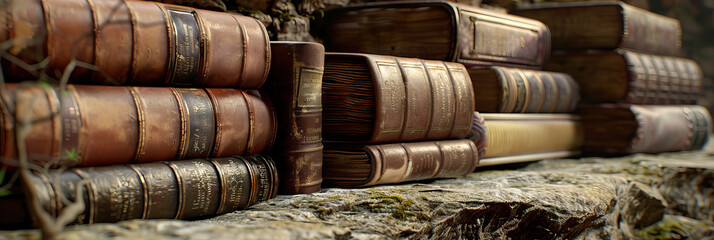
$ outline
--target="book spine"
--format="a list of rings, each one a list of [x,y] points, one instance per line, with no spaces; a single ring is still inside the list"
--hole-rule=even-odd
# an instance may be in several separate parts
[[[482,71],[493,71],[497,75],[504,94],[500,103],[500,112],[505,113],[565,113],[574,111],[580,98],[577,84],[570,75],[562,73],[502,67],[491,67],[490,69]],[[478,88],[479,82],[491,80],[489,79],[472,79],[474,87]],[[479,96],[476,96],[476,102],[479,102]],[[476,110],[480,110],[477,105]]]
[[[84,198],[87,207],[77,218],[75,223],[86,224],[105,222],[115,222],[131,219],[150,219],[163,218],[188,219],[211,216],[226,213],[245,208],[255,203],[273,198],[276,194],[278,179],[274,161],[267,156],[254,155],[246,157],[239,157],[187,160],[89,168],[76,168],[68,170],[52,170],[46,174],[37,173],[32,186],[40,193],[50,193],[37,198],[47,211],[53,215],[59,214],[65,206],[60,197],[61,195],[73,202],[78,197]],[[75,195],[81,181],[89,182],[80,192],[81,196]]]
[[[295,42],[271,42],[272,60],[272,66],[274,70],[270,72],[268,79],[264,88],[274,101],[279,121],[278,128],[278,141],[273,152],[280,156],[278,163],[281,167],[280,171],[281,181],[281,192],[291,194],[311,193],[319,191],[322,180],[322,83],[322,79],[324,68],[324,47],[318,43]]]
[[[487,129],[485,124],[485,120],[482,115],[478,112],[474,112],[474,119],[471,128],[471,132],[467,138],[473,141],[478,150],[478,159],[484,159],[485,155],[488,145],[487,144],[488,140],[488,136]]]
[[[374,130],[371,143],[452,138],[463,138],[468,135],[473,116],[474,98],[472,83],[464,66],[456,63],[372,55],[358,55],[367,59],[373,73],[376,102],[376,113]]]
[[[37,121],[31,127],[31,131],[25,139],[32,162],[43,166],[53,158],[62,158],[58,165],[69,166],[95,166],[205,157],[221,157],[259,153],[269,149],[275,137],[275,112],[266,96],[254,91],[247,92],[235,89],[201,89],[158,87],[127,87],[80,85],[68,85],[67,90],[60,92],[55,89],[36,86],[28,87],[10,83],[9,89],[15,92],[14,106],[23,109],[14,113],[18,120],[25,116]],[[9,112],[3,112],[5,120],[2,157],[16,158],[13,127]]]
[[[711,117],[706,108],[699,106],[668,106],[646,105],[614,104],[599,105],[589,106],[583,110],[584,128],[593,130],[586,132],[584,151],[600,154],[658,153],[663,152],[701,149],[708,139],[711,128]],[[601,134],[608,131],[616,131],[623,128],[631,128],[636,130],[629,134],[612,134],[605,137]],[[616,142],[625,144],[611,145]]]
[[[535,153],[552,152],[578,149],[582,146],[583,138],[583,131],[582,126],[578,118],[573,115],[565,114],[533,114],[529,115],[511,114],[482,114],[485,120],[485,124],[488,138],[486,145],[488,146],[484,159],[489,158]]]
[[[264,26],[258,21],[249,17],[145,1],[106,0],[102,1],[78,0],[32,0],[31,2],[20,4],[9,12],[8,25],[12,26],[2,40],[15,39],[17,45],[11,53],[19,56],[42,53],[34,58],[49,59],[49,72],[57,78],[74,59],[98,67],[93,71],[80,67],[75,68],[72,79],[83,79],[84,83],[104,84],[159,85],[245,88],[259,88],[266,79],[270,63],[269,39]],[[16,66],[6,73],[11,78],[22,77]],[[22,53],[22,46],[31,46],[26,53]],[[24,58],[31,64],[39,62]],[[224,44],[230,40],[234,44]],[[36,11],[28,15],[31,9]]]
[[[458,27],[457,57],[456,61],[462,63],[468,67],[494,65],[494,63],[530,66],[540,68],[546,63],[550,53],[550,32],[544,24],[538,21],[513,15],[498,13],[460,4],[454,4],[458,9]]]
[[[437,178],[441,178],[461,176],[474,171],[478,163],[478,151],[473,141],[466,139],[461,140],[454,140],[419,142],[373,145],[364,146],[364,149],[372,162],[374,171],[371,178],[361,186],[376,185]]]
[[[678,56],[681,55],[681,45],[682,29],[679,21],[673,18],[663,16],[626,4],[619,4],[622,8],[623,22],[623,29],[622,38],[618,47],[633,49],[644,50],[648,52],[664,55]]]
[[[703,77],[700,69],[697,63],[689,59],[652,55],[623,50],[617,52],[624,57],[628,67],[629,78],[627,95],[624,102],[635,104],[695,104],[699,97],[701,92],[701,82]]]

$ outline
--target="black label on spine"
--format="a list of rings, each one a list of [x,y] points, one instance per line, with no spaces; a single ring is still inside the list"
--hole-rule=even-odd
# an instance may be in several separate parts
[[[171,21],[172,47],[170,58],[169,69],[170,74],[168,83],[175,86],[182,85],[192,85],[198,81],[202,55],[200,40],[200,30],[193,10],[166,9]]]
[[[184,155],[182,153],[183,159],[194,158],[199,158],[208,157],[212,148],[215,135],[215,116],[213,107],[210,99],[205,91],[201,89],[177,89],[183,99],[186,110],[187,116],[182,116],[189,122],[184,137],[188,139],[188,146],[182,147]]]

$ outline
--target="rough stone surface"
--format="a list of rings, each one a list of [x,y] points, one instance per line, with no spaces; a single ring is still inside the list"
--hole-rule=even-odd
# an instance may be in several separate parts
[[[588,239],[593,238],[632,239],[667,239],[687,237],[697,239],[714,234],[712,203],[714,196],[714,154],[711,146],[705,151],[648,155],[635,155],[613,159],[594,158],[546,160],[508,170],[484,169],[460,178],[359,189],[328,188],[318,193],[306,195],[282,196],[247,209],[207,219],[192,221],[160,220],[136,220],[117,223],[68,227],[61,237],[69,239],[93,239],[97,238],[208,239],[240,237],[250,239],[373,239],[396,238],[429,239],[435,238],[526,239]],[[0,232],[0,238],[38,238],[38,231]]]

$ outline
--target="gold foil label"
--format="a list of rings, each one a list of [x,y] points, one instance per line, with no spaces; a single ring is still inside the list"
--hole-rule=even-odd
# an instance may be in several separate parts
[[[297,107],[314,107],[321,108],[322,84],[323,71],[317,69],[301,68],[300,72],[299,81],[299,86],[297,98]]]

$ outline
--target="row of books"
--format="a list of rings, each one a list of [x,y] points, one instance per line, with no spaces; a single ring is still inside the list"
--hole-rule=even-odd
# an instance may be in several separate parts
[[[0,38],[39,43],[19,46],[13,54],[18,60],[32,64],[49,58],[47,70],[37,72],[13,61],[3,61],[4,76],[12,80],[43,77],[67,78],[74,83],[62,88],[22,83],[8,84],[7,108],[3,108],[0,155],[16,159],[18,118],[34,121],[25,140],[31,163],[42,165],[80,167],[37,175],[34,187],[46,210],[57,215],[66,203],[61,198],[77,199],[81,192],[89,206],[76,222],[86,223],[119,221],[134,218],[196,218],[232,211],[274,197],[279,187],[283,193],[313,193],[324,184],[354,187],[465,175],[480,166],[572,156],[582,153],[618,154],[699,149],[709,135],[710,115],[703,107],[631,104],[693,104],[701,86],[701,72],[695,62],[669,55],[668,45],[642,46],[623,40],[619,50],[558,51],[550,57],[551,48],[562,48],[557,39],[568,35],[538,21],[449,2],[384,2],[327,11],[323,28],[325,44],[269,41],[264,27],[252,18],[143,1],[105,0],[90,4],[85,0],[37,0],[12,10],[8,29]],[[647,20],[622,31],[650,36],[646,31],[675,31],[661,23],[675,20],[630,9],[620,13]],[[63,70],[79,61],[98,66],[98,72],[79,68],[68,74]],[[597,7],[632,9],[623,3],[595,4]],[[76,192],[83,179],[89,180],[83,191]],[[573,55],[581,56],[582,60],[558,60]],[[109,82],[135,86],[98,86]],[[69,9],[79,10],[71,16],[61,14]],[[611,56],[606,61],[590,55]],[[44,27],[21,29],[26,24]],[[585,26],[566,31],[582,31]]]

